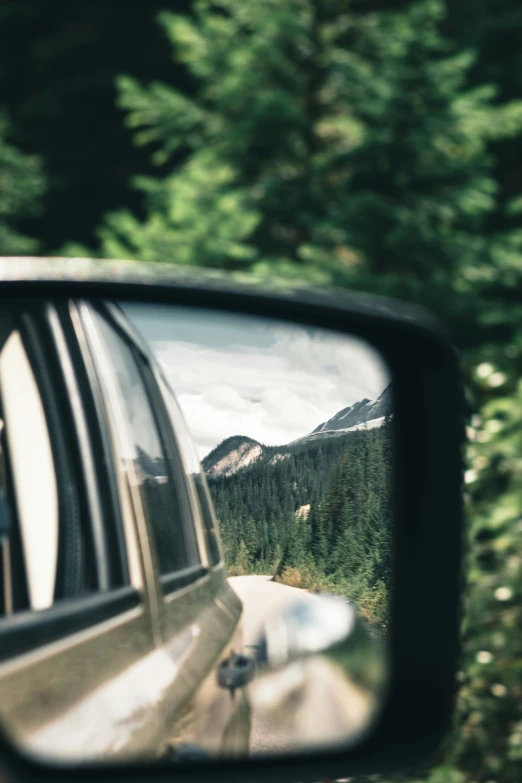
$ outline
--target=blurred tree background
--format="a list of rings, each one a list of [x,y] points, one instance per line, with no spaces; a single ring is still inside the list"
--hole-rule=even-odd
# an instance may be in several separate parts
[[[446,319],[461,350],[469,403],[466,485],[468,586],[463,624],[464,644],[455,728],[437,763],[407,779],[432,783],[514,783],[522,778],[522,390],[522,6],[518,0],[199,0],[93,1],[79,5],[58,1],[4,0],[0,13],[0,254],[35,252],[133,258],[249,271],[254,276],[279,276],[394,295],[429,306]]]

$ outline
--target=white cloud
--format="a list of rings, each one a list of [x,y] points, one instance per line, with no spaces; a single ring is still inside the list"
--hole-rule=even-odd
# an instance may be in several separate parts
[[[238,328],[236,344],[228,343],[219,348],[191,342],[171,340],[153,342],[153,348],[175,392],[202,457],[225,438],[235,434],[248,436],[268,445],[283,445],[307,433],[341,409],[365,397],[375,399],[389,382],[387,370],[374,351],[360,341],[322,330],[313,333],[298,326],[266,327],[272,343],[269,348],[261,347],[249,338],[247,319]]]

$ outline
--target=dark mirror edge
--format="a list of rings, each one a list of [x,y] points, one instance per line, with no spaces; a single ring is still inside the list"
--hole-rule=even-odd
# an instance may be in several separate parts
[[[271,317],[358,335],[381,352],[394,377],[397,445],[405,458],[413,445],[417,454],[400,467],[396,520],[398,574],[392,610],[392,684],[390,697],[377,724],[363,743],[341,752],[295,757],[216,762],[165,768],[157,765],[49,766],[28,760],[0,739],[0,748],[13,772],[27,779],[47,777],[57,780],[170,779],[205,781],[219,777],[240,781],[308,781],[365,774],[391,774],[425,761],[434,753],[448,729],[455,689],[454,672],[458,649],[461,528],[461,447],[464,429],[464,409],[457,357],[443,326],[427,311],[393,300],[356,293],[296,288],[290,294],[235,282],[224,285],[222,274],[218,280],[170,280],[168,274],[147,284],[133,280],[69,280],[45,278],[36,280],[2,279],[0,294],[12,302],[13,297],[108,299],[189,306]],[[415,626],[410,594],[433,599],[434,581],[439,602],[432,606],[431,628]],[[429,437],[419,438],[418,416],[432,414]],[[424,516],[424,542],[411,538],[416,517]],[[412,558],[422,560],[422,552],[429,552],[430,562],[412,568]],[[423,476],[420,467],[428,463],[432,474]],[[431,503],[420,495],[428,488],[432,493]],[[406,496],[407,485],[414,486],[413,496]],[[429,692],[420,693],[429,680]],[[432,566],[437,559],[438,575]]]
[[[444,324],[429,311],[414,304],[401,302],[388,297],[340,288],[324,286],[313,288],[309,284],[281,278],[271,278],[238,272],[227,272],[223,270],[183,266],[167,263],[74,258],[0,257],[0,285],[5,284],[14,289],[20,285],[26,289],[35,287],[37,297],[47,285],[69,288],[73,286],[114,287],[126,287],[129,299],[142,299],[146,288],[148,297],[154,297],[154,301],[170,300],[174,292],[210,296],[224,294],[275,298],[280,301],[299,301],[315,306],[336,307],[364,315],[369,313],[404,322],[416,322],[446,340],[451,339]]]

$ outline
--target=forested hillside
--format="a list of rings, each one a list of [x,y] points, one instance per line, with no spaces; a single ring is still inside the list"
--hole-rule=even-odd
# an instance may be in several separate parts
[[[254,463],[230,476],[208,478],[219,522],[228,565],[233,573],[267,573],[297,586],[341,592],[356,601],[369,620],[386,628],[392,549],[392,501],[391,492],[392,446],[391,417],[381,427],[373,430],[348,433],[343,437],[299,445],[274,448],[264,447],[262,454]],[[236,439],[227,439],[228,448],[237,445]],[[222,443],[215,452],[224,452]]]

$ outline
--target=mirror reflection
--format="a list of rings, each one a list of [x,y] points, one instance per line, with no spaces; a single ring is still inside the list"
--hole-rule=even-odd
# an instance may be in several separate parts
[[[356,336],[253,316],[152,304],[71,301],[4,304],[0,316],[0,721],[5,732],[23,751],[53,761],[87,762],[129,759],[182,761],[235,756],[303,752],[356,743],[372,728],[386,695],[392,588],[393,380],[380,354]]]

